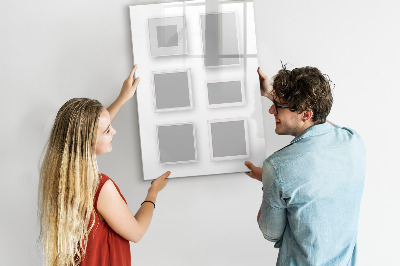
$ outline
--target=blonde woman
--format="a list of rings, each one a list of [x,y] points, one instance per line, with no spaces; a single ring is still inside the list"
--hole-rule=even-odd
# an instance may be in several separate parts
[[[116,132],[111,123],[123,104],[133,97],[139,82],[138,78],[134,80],[135,66],[123,84],[120,94],[114,103],[107,110],[96,100],[77,98],[67,101],[58,112],[50,136],[41,168],[39,190],[39,199],[40,237],[43,241],[45,260],[46,265],[120,265],[131,265],[131,261],[129,241],[138,242],[147,230],[152,218],[158,192],[162,190],[168,181],[169,171],[152,181],[147,196],[136,214],[131,213],[117,185],[106,175],[98,172],[96,155],[112,152],[112,139]]]

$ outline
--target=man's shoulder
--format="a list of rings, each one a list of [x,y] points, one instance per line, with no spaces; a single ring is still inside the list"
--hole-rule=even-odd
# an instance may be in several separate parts
[[[345,145],[351,147],[356,147],[360,148],[365,149],[363,140],[360,134],[355,130],[351,128],[347,127],[341,127],[336,125],[335,127],[334,134],[333,138],[334,144],[339,145]]]
[[[305,155],[309,155],[315,153],[320,154],[321,150],[333,151],[335,147],[342,146],[364,148],[364,144],[362,138],[356,130],[346,127],[342,127],[335,125],[332,130],[328,131],[323,134],[296,139],[289,144],[274,153],[265,160],[276,167],[282,165],[286,166],[292,164]]]
[[[334,128],[336,130],[353,135],[360,136],[358,132],[358,131],[355,130],[355,129],[343,126],[344,127],[337,125],[335,125]]]
[[[267,158],[264,162],[264,164],[269,165],[274,168],[283,167],[287,167],[287,164],[294,161],[299,155],[300,157],[302,153],[292,144],[288,144],[288,145],[275,152]]]

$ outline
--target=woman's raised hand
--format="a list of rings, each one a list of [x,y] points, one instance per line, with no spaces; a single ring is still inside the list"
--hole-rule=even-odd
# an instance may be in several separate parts
[[[137,68],[137,63],[133,68],[131,72],[127,78],[124,82],[121,89],[119,96],[123,102],[125,102],[131,98],[132,98],[135,93],[140,80],[140,78],[138,78],[134,79],[134,75]]]

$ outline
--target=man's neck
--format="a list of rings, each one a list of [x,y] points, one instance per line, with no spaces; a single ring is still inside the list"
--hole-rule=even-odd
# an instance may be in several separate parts
[[[315,123],[314,122],[310,122],[308,121],[304,123],[303,126],[300,127],[295,137],[297,137],[298,136],[311,127],[315,125]]]

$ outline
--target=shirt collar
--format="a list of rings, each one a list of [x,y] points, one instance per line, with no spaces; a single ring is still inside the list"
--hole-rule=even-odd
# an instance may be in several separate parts
[[[334,128],[334,126],[328,122],[325,122],[325,123],[312,126],[294,138],[290,143],[291,144],[298,141],[298,140],[303,139],[309,137],[321,135],[326,133]]]

